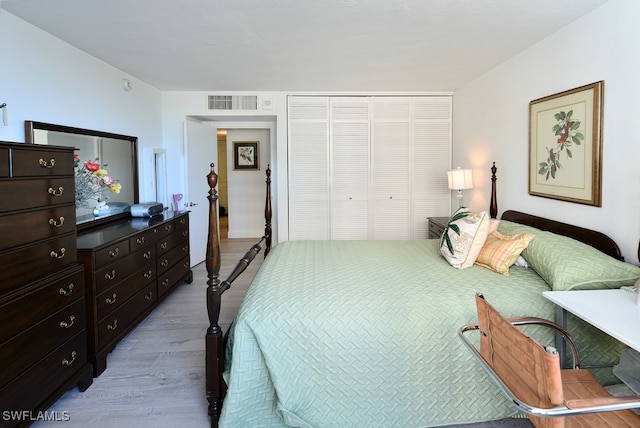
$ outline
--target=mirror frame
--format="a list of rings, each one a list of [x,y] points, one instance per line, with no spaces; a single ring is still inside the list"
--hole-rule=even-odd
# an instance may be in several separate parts
[[[86,129],[34,121],[25,121],[25,142],[28,144],[38,144],[35,140],[35,130],[55,131],[55,132],[106,138],[124,140],[130,141],[132,146],[132,161],[131,165],[133,176],[134,190],[133,188],[134,204],[139,203],[139,185],[137,137]],[[76,229],[79,231],[95,227],[122,218],[130,217],[130,213],[127,212],[108,216],[97,217],[93,220],[81,223],[76,223]]]

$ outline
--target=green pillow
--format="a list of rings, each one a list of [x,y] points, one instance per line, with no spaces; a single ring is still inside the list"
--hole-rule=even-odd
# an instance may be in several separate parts
[[[549,285],[553,290],[590,289],[615,288],[632,285],[640,278],[640,267],[635,266],[615,259],[588,245],[567,237],[509,221],[501,220],[498,229],[502,234],[511,235],[522,233],[531,233],[536,235],[521,255],[527,262]]]

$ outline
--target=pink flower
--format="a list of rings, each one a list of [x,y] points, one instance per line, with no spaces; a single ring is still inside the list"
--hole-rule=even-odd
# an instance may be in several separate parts
[[[85,164],[85,168],[89,171],[93,171],[91,172],[98,171],[100,168],[100,164],[95,162],[88,161]]]

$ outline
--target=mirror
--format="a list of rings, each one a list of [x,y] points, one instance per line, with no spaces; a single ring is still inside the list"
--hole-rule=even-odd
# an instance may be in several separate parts
[[[28,144],[50,145],[74,147],[78,161],[76,169],[76,189],[84,188],[85,192],[76,192],[76,218],[78,231],[119,218],[129,216],[129,212],[122,212],[125,207],[139,202],[137,158],[137,137],[32,121],[25,121],[25,139]],[[98,168],[107,171],[107,176],[96,183],[96,178],[84,166],[87,161],[92,162],[90,169]],[[79,176],[88,173],[93,184],[81,184],[88,181],[84,178]],[[108,187],[111,181],[120,185],[120,189]],[[110,189],[117,191],[115,194]]]

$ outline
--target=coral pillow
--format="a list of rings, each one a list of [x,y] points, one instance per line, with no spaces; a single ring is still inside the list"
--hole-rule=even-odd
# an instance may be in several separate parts
[[[449,221],[440,242],[440,252],[450,265],[459,269],[463,269],[473,265],[488,235],[489,221],[489,217],[486,211],[475,213],[470,211],[465,206],[456,211]]]
[[[529,233],[523,233],[511,236],[504,235],[496,231],[489,235],[478,256],[475,263],[481,266],[488,268],[505,276],[509,276],[509,267],[514,264],[522,252],[534,237],[534,235]]]

